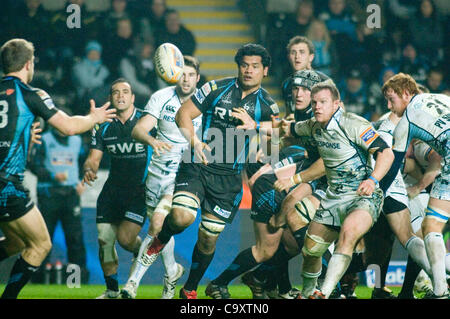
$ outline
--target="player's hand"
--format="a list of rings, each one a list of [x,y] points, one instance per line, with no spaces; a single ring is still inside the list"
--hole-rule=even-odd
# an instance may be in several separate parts
[[[34,144],[42,144],[41,138],[43,137],[39,134],[42,132],[42,128],[40,128],[40,122],[35,122],[32,124],[31,131],[31,143]]]
[[[90,101],[90,113],[89,113],[94,119],[96,124],[100,124],[104,122],[112,122],[113,119],[117,117],[116,114],[116,109],[114,108],[109,109],[110,103],[110,102],[105,103],[104,105],[98,108],[95,106],[95,102],[92,98]]]
[[[287,178],[283,179],[278,179],[274,184],[274,189],[279,192],[286,191],[288,191],[291,187],[295,186],[295,183],[290,179],[292,178]]]
[[[421,191],[420,187],[414,185],[406,188],[408,196],[411,199],[415,198]]]
[[[151,137],[149,140],[149,144],[152,148],[153,150],[156,154],[158,156],[166,151],[171,151],[169,150],[173,147],[171,145],[167,143]]]
[[[86,187],[83,182],[81,182],[76,185],[76,191],[79,197],[80,196],[84,193],[84,192],[86,189]]]
[[[358,195],[363,196],[371,196],[374,191],[376,186],[374,181],[371,179],[367,179],[363,181],[362,181],[359,186],[356,192]]]
[[[62,183],[67,180],[68,176],[68,173],[66,172],[58,172],[60,173],[56,173],[54,177],[57,182]]]
[[[211,152],[211,148],[205,143],[201,142],[197,142],[194,146],[195,158],[199,158],[204,165],[207,165],[208,163],[208,162],[207,158],[204,152],[204,150],[208,150],[206,151]]]
[[[286,121],[291,121],[295,120],[295,118],[294,113],[292,113],[287,116],[285,118]]]
[[[97,178],[96,172],[92,169],[90,168],[86,168],[84,171],[84,176],[82,182],[83,187],[85,183],[89,185],[90,186],[92,186],[92,182],[94,182]]]
[[[285,137],[290,137],[291,135],[290,129],[291,125],[292,122],[295,122],[293,121],[289,121],[284,119],[281,120],[280,129],[280,136]]]
[[[244,108],[233,108],[231,113],[233,117],[238,119],[242,121],[243,124],[236,127],[236,129],[251,130],[256,129],[257,125],[256,121],[251,118],[250,116]]]

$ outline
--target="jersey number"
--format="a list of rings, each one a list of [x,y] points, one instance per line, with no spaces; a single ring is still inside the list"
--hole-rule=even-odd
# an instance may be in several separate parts
[[[0,100],[0,128],[3,128],[7,126],[8,122],[8,114],[7,116],[8,108],[9,106],[7,101],[3,100]]]

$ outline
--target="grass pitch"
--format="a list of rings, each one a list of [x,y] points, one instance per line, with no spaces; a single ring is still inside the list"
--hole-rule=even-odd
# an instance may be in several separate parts
[[[83,285],[79,288],[69,288],[64,285],[47,285],[29,284],[24,287],[19,296],[19,299],[94,299],[103,293],[105,289],[105,285]],[[160,299],[162,291],[162,285],[143,285],[139,287],[137,299]],[[248,287],[243,285],[229,285],[229,291],[233,299],[251,299],[252,295]],[[355,291],[359,299],[370,299],[372,291],[372,289],[364,286],[358,286]],[[203,285],[197,290],[199,299],[210,299],[204,293],[206,286]],[[396,296],[399,292],[401,287],[390,287]],[[177,286],[175,297],[174,299],[178,299],[178,294],[181,286]],[[3,291],[5,285],[0,285],[0,291]]]

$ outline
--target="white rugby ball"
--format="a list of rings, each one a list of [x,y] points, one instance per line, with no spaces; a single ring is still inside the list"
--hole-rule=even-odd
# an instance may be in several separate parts
[[[173,84],[177,83],[180,79],[183,74],[184,63],[184,59],[182,53],[176,46],[171,43],[162,43],[157,49],[154,56],[154,60],[156,69],[158,74],[162,79],[168,83]]]

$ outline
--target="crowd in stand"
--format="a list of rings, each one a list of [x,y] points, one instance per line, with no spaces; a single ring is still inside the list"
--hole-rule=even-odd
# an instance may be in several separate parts
[[[99,103],[103,103],[109,93],[110,82],[119,77],[124,77],[131,82],[137,99],[136,104],[143,107],[151,94],[164,85],[156,75],[152,59],[154,50],[162,43],[171,42],[178,46],[183,53],[191,55],[195,52],[196,44],[194,36],[181,22],[179,12],[166,6],[165,0],[111,0],[109,9],[102,11],[89,10],[86,0],[68,0],[62,9],[55,11],[46,10],[41,0],[27,0],[13,1],[3,1],[0,16],[2,27],[0,38],[1,43],[15,37],[24,38],[34,43],[37,57],[37,73],[33,85],[50,91],[60,105],[64,104],[75,114],[85,114],[89,105],[88,99],[93,98]],[[68,21],[72,12],[66,8],[71,4],[79,5],[81,10],[80,28],[70,28]]]
[[[450,42],[448,41],[450,32],[450,2],[428,0],[380,0],[376,1],[354,0],[299,0],[294,7],[291,2],[284,1],[291,6],[283,10],[283,1],[269,0],[265,0],[265,10],[256,12],[256,0],[241,0],[240,3],[250,18],[255,15],[264,16],[265,26],[257,35],[271,53],[275,62],[271,72],[280,82],[291,73],[286,57],[286,45],[289,39],[296,35],[306,36],[312,40],[315,46],[315,58],[312,64],[313,68],[331,76],[339,85],[343,100],[348,110],[372,120],[386,111],[384,99],[381,95],[380,88],[385,80],[396,73],[401,72],[411,74],[417,82],[425,85],[433,93],[449,93],[449,79]],[[379,9],[380,28],[371,27],[376,17],[369,17],[375,11],[366,9],[371,4],[377,4]],[[259,18],[258,23],[264,25]]]

